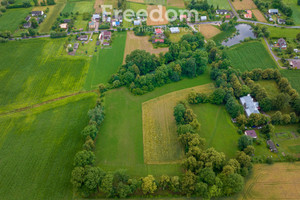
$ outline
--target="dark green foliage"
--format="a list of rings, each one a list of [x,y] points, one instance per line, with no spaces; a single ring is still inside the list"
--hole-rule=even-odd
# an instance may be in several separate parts
[[[84,150],[79,152],[75,155],[74,162],[74,166],[83,167],[87,165],[91,165],[93,164],[95,160],[95,156],[93,152]]]
[[[217,89],[212,93],[211,98],[211,102],[214,104],[220,105],[221,104],[225,101],[224,100],[226,93],[224,89],[220,88]]]
[[[253,141],[251,137],[244,135],[240,137],[238,141],[238,146],[239,150],[243,151],[244,149],[248,147],[248,146],[253,144]]]

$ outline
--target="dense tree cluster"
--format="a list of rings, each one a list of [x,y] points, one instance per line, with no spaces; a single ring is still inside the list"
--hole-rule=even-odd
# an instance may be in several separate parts
[[[126,64],[121,67],[117,73],[112,75],[109,82],[113,88],[116,88],[125,85],[129,88],[132,93],[137,94],[143,94],[152,90],[157,87],[173,81],[179,81],[183,76],[194,77],[204,73],[208,60],[208,54],[206,51],[199,49],[204,47],[204,38],[200,34],[190,35],[183,35],[180,42],[176,44],[171,44],[168,52],[164,55],[162,54],[158,57],[143,50],[136,50],[127,56],[125,60]]]

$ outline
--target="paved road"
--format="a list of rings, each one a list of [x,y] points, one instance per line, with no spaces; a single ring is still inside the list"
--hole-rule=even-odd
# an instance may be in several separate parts
[[[233,5],[232,4],[231,0],[228,0],[228,4],[229,3],[234,14],[237,18],[239,21],[240,17],[236,11]]]

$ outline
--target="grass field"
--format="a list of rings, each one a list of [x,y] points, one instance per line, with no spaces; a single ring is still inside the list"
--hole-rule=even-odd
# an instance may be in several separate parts
[[[236,10],[254,9],[256,9],[257,8],[253,1],[254,0],[235,0],[237,1],[233,1],[232,3]]]
[[[167,0],[167,6],[175,7],[180,8],[185,8],[184,1],[185,0]]]
[[[73,12],[74,13],[78,12],[82,14],[83,13],[87,12],[92,13],[94,10],[94,6],[95,2],[93,1],[78,1],[76,2],[72,1],[68,1],[62,12],[63,13],[67,12],[69,13]]]
[[[127,2],[126,4],[126,8],[128,9],[132,9],[134,12],[138,12],[137,11],[142,9],[147,10],[147,6],[145,4],[132,2]]]
[[[259,84],[266,89],[267,94],[271,97],[276,97],[279,93],[280,95],[280,91],[275,80],[262,80],[255,82]]]
[[[270,33],[270,38],[282,38],[280,37],[295,39],[297,34],[300,33],[300,29],[291,29],[275,27],[267,26]]]
[[[177,103],[181,100],[185,100],[187,96],[191,91],[208,93],[212,92],[214,88],[214,84],[207,84],[198,86],[173,92],[150,100],[142,104],[143,132],[144,156],[144,160],[145,164],[163,164],[180,163],[184,155],[183,148],[178,141],[178,137],[175,120],[173,114],[173,110]]]
[[[221,33],[220,29],[219,29],[216,27],[212,25],[208,24],[200,24],[198,27],[199,31],[206,39],[210,39],[215,36],[219,34],[220,33]]]
[[[292,17],[294,21],[294,22],[296,25],[300,25],[300,6],[298,5],[297,4],[297,0],[283,0],[283,1],[286,5],[290,6],[293,12]]]
[[[281,72],[283,75],[284,76],[288,79],[293,88],[297,90],[298,93],[300,93],[300,70],[281,70]]]
[[[106,93],[105,102],[105,108],[107,111],[105,120],[101,128],[101,132],[98,136],[96,143],[96,154],[97,158],[96,160],[101,168],[111,170],[122,168],[128,169],[128,174],[135,176],[143,176],[148,174],[152,174],[157,176],[166,173],[169,175],[174,175],[179,173],[181,169],[180,165],[176,164],[174,165],[170,164],[162,165],[144,165],[143,146],[143,133],[142,110],[142,103],[165,94],[179,90],[205,84],[210,83],[209,73],[207,71],[205,74],[193,79],[185,79],[181,81],[163,86],[164,87],[156,88],[153,92],[140,96],[135,96],[131,94],[127,88],[123,88],[112,90]]]
[[[52,10],[51,8],[48,14],[47,12],[47,16],[43,23],[40,26],[38,30],[41,33],[46,33],[50,32],[52,26],[56,20],[59,15],[59,14],[64,8],[67,2],[67,0],[57,0],[56,3],[56,5],[52,7]]]
[[[208,0],[208,3],[209,5],[213,5],[215,9],[218,7],[220,8],[218,9],[226,9],[231,10],[231,8],[227,0]]]
[[[192,30],[188,28],[180,28],[180,33],[175,33],[173,34],[171,33],[169,38],[171,42],[175,42],[173,43],[179,42],[182,36],[188,34],[192,34]]]
[[[164,52],[163,53],[168,51],[168,48],[158,48],[154,49],[152,43],[148,41],[149,37],[147,36],[135,36],[133,31],[128,31],[127,34],[125,51],[124,54],[123,63],[125,63],[125,61],[126,55],[130,54],[133,51],[137,49],[141,49],[151,53],[154,54],[158,54],[162,52]]]
[[[209,104],[200,104],[198,105],[192,105],[191,107],[198,118],[198,120],[201,125],[200,132],[200,136],[206,139],[207,147],[213,147],[220,152],[224,152],[227,158],[231,158],[235,156],[237,150],[237,143],[240,136],[237,132],[237,128],[232,124],[231,119],[224,106],[220,106]]]
[[[82,146],[83,142],[80,132],[88,122],[87,111],[95,105],[96,99],[96,94],[82,94],[39,107],[28,111],[0,117],[0,127],[1,131],[0,142],[0,153],[1,157],[0,168],[0,195],[2,200],[19,199],[29,199],[33,200],[48,199],[72,199],[73,193],[72,186],[70,183],[71,172],[73,168],[73,159],[75,154]]]
[[[88,69],[88,64],[86,59],[82,58],[76,58],[68,56],[61,56],[65,51],[63,47],[65,39],[31,39],[33,40],[14,41],[0,45],[0,64],[0,86],[0,111],[11,109],[15,109],[19,107],[23,107],[34,104],[54,98],[79,91],[84,83],[86,73]],[[16,55],[18,55],[18,59],[16,59]]]
[[[164,6],[162,6],[162,19],[160,20],[157,18],[159,17],[157,12],[154,12],[151,20],[151,11],[159,8],[158,7],[157,5],[147,5],[147,14],[148,12],[147,24],[148,26],[163,25],[168,24],[168,20],[166,16],[166,7]]]
[[[261,11],[257,9],[253,9],[252,11],[254,15],[257,19],[258,21],[263,22],[267,22],[266,18],[264,16],[261,12]]]
[[[28,14],[29,16],[30,8],[19,8],[17,9],[7,9],[5,13],[0,17],[0,31],[4,31],[7,30],[12,32],[13,33],[18,28],[21,23],[26,17]]]
[[[267,68],[276,68],[276,64],[275,62],[269,54],[262,43],[258,41],[253,41],[251,42],[243,43],[234,47],[229,49],[227,52],[230,59],[233,67],[238,69],[242,71],[242,72],[248,70],[252,70],[256,68],[266,69]]]
[[[235,197],[232,197],[228,199],[248,200],[259,199],[265,200],[270,199],[300,199],[300,192],[298,188],[300,187],[300,162],[294,163],[277,163],[272,165],[260,164],[255,164],[253,169],[253,173],[246,183],[243,192]]]
[[[223,31],[211,38],[211,39],[215,41],[218,46],[222,45],[222,41],[223,41],[233,35],[234,32],[235,34],[236,30],[235,28],[232,28],[226,31]]]
[[[115,37],[113,39],[112,48],[110,49],[101,49],[99,50],[97,55],[92,58],[84,86],[85,89],[92,89],[97,88],[98,84],[103,83],[107,83],[112,74],[117,72],[118,68],[122,65],[125,45],[126,37],[126,32],[123,32],[119,33],[115,33]]]

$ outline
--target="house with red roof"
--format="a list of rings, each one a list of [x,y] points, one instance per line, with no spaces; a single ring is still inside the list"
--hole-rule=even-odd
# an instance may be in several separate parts
[[[151,42],[156,43],[164,43],[164,39],[155,39]]]
[[[251,19],[252,17],[252,11],[250,10],[245,11],[248,13],[244,14],[244,17],[248,19]]]
[[[155,34],[158,35],[163,34],[163,30],[159,28],[158,28],[156,29],[155,30]]]
[[[252,138],[256,139],[257,137],[256,131],[254,130],[247,130],[245,131],[245,135],[246,135]]]

